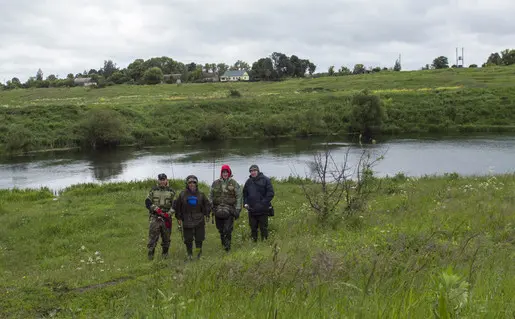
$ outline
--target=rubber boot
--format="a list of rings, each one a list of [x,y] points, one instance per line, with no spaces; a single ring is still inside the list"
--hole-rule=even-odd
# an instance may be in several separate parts
[[[186,261],[191,261],[193,259],[192,256],[192,243],[187,243],[186,246],[187,252],[187,256]]]
[[[148,260],[153,260],[154,256],[154,249],[150,250],[148,252]]]
[[[200,259],[201,257],[202,252],[202,248],[196,248],[197,259]]]
[[[167,259],[168,257],[168,253],[169,247],[163,247],[162,255],[163,259]]]

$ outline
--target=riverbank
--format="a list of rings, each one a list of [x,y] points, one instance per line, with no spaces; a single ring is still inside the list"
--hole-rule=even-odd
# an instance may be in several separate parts
[[[33,150],[76,147],[90,147],[93,139],[98,137],[124,145],[166,145],[178,141],[221,140],[239,137],[252,138],[275,138],[281,136],[346,135],[351,125],[351,97],[362,89],[368,89],[382,98],[386,116],[381,134],[432,133],[515,132],[515,68],[501,68],[436,70],[404,72],[389,72],[372,74],[283,81],[275,83],[231,83],[137,86],[122,85],[98,89],[85,88],[13,90],[0,92],[0,141],[2,152],[20,153]],[[241,97],[231,97],[230,90],[238,91]]]
[[[334,228],[322,228],[306,204],[300,186],[294,182],[276,182],[275,216],[270,221],[271,237],[269,243],[252,244],[248,239],[248,227],[245,215],[235,223],[233,251],[227,255],[222,251],[215,225],[208,224],[203,260],[184,265],[184,247],[173,224],[171,259],[163,261],[146,262],[147,215],[143,202],[153,181],[99,185],[79,185],[68,188],[56,199],[48,190],[0,191],[0,250],[3,279],[0,284],[0,316],[19,318],[39,316],[72,317],[132,317],[149,316],[208,317],[223,314],[228,318],[255,317],[257,313],[300,318],[315,317],[379,317],[390,316],[423,318],[432,317],[432,310],[456,308],[462,317],[509,317],[515,310],[512,300],[515,296],[515,270],[513,266],[515,235],[514,195],[515,175],[503,175],[465,178],[452,174],[447,176],[416,179],[399,176],[381,180],[381,187],[372,196],[366,208]],[[185,184],[180,179],[172,185],[179,189]],[[459,295],[454,301],[446,294]]]

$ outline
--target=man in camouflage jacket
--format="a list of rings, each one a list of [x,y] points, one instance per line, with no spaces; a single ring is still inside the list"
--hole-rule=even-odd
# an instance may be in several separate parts
[[[149,212],[149,234],[147,247],[149,260],[152,260],[154,256],[154,250],[161,235],[162,254],[164,258],[168,257],[168,251],[170,246],[171,226],[171,215],[173,212],[173,208],[172,208],[175,191],[169,187],[166,174],[162,173],[158,175],[158,182],[156,186],[152,187],[145,201],[145,205]]]

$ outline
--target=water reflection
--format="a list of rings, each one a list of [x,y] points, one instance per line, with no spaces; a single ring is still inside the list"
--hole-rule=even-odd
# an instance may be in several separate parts
[[[89,163],[90,168],[93,172],[93,175],[96,180],[101,181],[107,181],[116,177],[123,173],[124,169],[127,166],[123,163],[129,161],[134,157],[130,150],[119,150],[115,151],[103,151],[93,154],[87,154],[87,160]]]

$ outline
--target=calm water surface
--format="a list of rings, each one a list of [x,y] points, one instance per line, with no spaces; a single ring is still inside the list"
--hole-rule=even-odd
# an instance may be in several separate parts
[[[220,143],[183,144],[172,147],[143,149],[123,148],[111,151],[83,153],[79,152],[57,152],[41,153],[0,160],[0,188],[36,188],[44,186],[54,190],[59,190],[73,184],[91,182],[100,183],[105,182],[138,180],[156,177],[159,173],[164,172],[171,177],[184,178],[190,174],[196,174],[200,180],[211,183],[213,176],[218,177],[221,165],[225,163],[231,165],[235,178],[240,182],[244,182],[248,175],[248,167],[255,162],[266,175],[280,178],[287,177],[294,172],[304,175],[309,172],[307,163],[313,159],[313,152],[323,149],[323,141],[319,139],[287,139],[283,140],[262,142],[249,140],[243,140]],[[381,141],[374,145],[363,146],[377,156],[384,154],[384,159],[374,168],[378,176],[393,175],[400,172],[413,176],[441,174],[454,172],[465,175],[482,175],[492,173],[513,173],[515,160],[515,136],[476,136],[467,138],[441,138],[393,139]],[[346,152],[350,147],[349,162],[354,166],[361,151],[359,144],[336,140],[331,142],[331,148],[336,162],[342,162]]]

